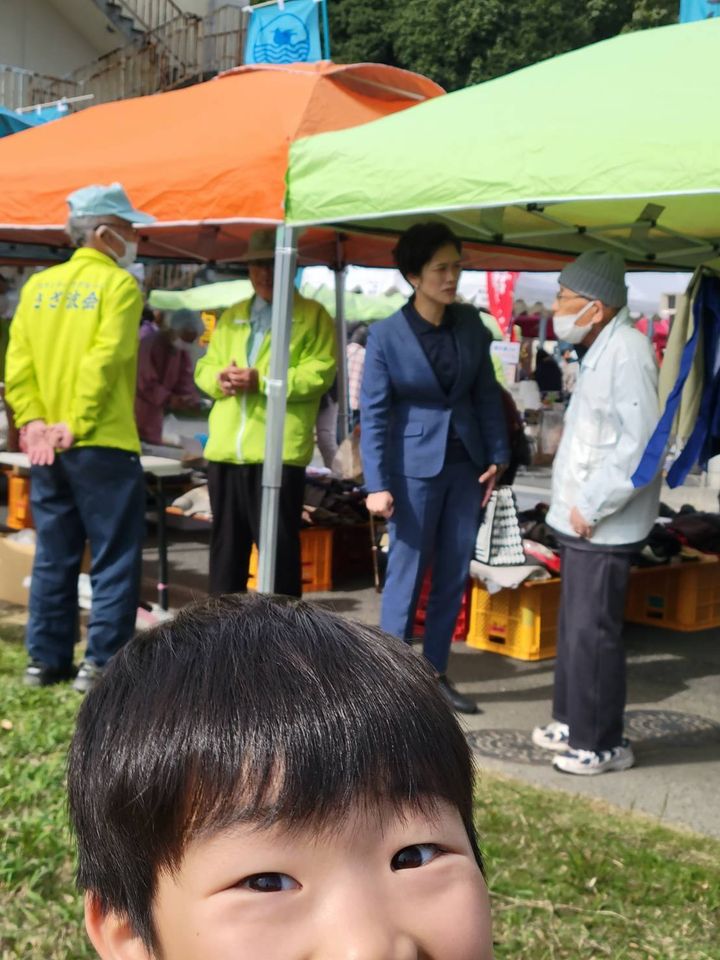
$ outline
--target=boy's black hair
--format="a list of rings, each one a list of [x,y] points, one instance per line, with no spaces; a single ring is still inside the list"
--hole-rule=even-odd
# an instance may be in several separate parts
[[[188,842],[240,822],[324,829],[339,825],[359,803],[371,808],[379,802],[431,810],[438,797],[458,808],[481,867],[472,816],[473,765],[469,748],[426,663],[405,644],[376,630],[304,602],[258,597],[225,596],[188,606],[170,621],[138,635],[115,656],[102,681],[84,700],[70,751],[68,777],[70,813],[79,848],[78,885],[97,899],[102,909],[124,915],[150,948],[156,947],[151,909],[159,872],[178,868]]]
[[[406,281],[410,275],[419,276],[423,268],[432,258],[439,249],[448,244],[454,245],[460,255],[463,251],[461,242],[446,225],[438,222],[418,223],[408,229],[400,238],[393,251],[393,255],[397,266]]]

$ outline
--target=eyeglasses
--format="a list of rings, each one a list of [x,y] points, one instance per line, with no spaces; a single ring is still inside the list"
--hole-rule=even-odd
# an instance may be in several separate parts
[[[555,299],[558,301],[580,299],[586,300],[590,302],[592,299],[582,295],[574,294],[566,294],[558,293]]]

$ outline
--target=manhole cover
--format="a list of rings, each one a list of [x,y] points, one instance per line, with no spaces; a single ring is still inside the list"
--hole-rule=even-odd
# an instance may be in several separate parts
[[[700,716],[672,711],[656,710],[633,710],[626,713],[626,733],[636,746],[679,748],[703,747],[712,744],[720,744],[720,725]],[[531,742],[531,730],[488,729],[470,732],[467,736],[471,748],[478,755],[505,761],[535,765],[547,765],[551,756],[550,752],[537,747]]]

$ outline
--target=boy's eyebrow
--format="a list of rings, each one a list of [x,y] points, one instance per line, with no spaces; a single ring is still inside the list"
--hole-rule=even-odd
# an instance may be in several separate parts
[[[359,798],[354,811],[345,809],[337,818],[331,817],[321,824],[313,820],[294,822],[281,816],[273,820],[261,813],[252,818],[239,811],[236,820],[227,819],[221,823],[208,823],[204,828],[200,828],[189,841],[186,850],[198,842],[210,842],[215,839],[245,839],[248,833],[257,835],[273,834],[275,839],[285,839],[291,842],[308,834],[318,843],[341,832],[351,820],[355,820],[358,832],[376,831],[381,835],[405,824],[411,819],[422,818],[434,828],[439,823],[442,806],[457,809],[441,797],[426,796],[421,803],[397,803],[389,801],[383,804],[375,803],[367,805]]]

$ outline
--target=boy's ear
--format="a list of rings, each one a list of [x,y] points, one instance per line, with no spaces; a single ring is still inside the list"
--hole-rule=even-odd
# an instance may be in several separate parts
[[[89,893],[85,894],[85,924],[90,939],[101,960],[153,960],[154,956],[135,932],[127,918],[112,911],[104,912],[98,901]]]

